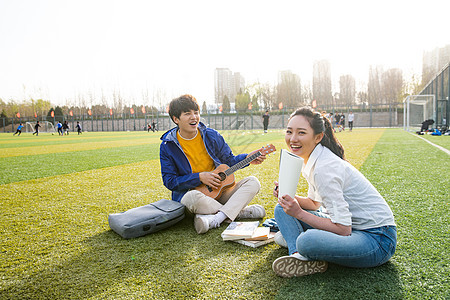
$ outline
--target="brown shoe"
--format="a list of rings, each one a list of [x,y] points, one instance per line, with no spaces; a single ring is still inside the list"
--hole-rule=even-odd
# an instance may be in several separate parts
[[[328,266],[327,262],[323,261],[302,260],[294,254],[294,255],[280,257],[274,261],[272,267],[274,271],[278,276],[287,278],[303,276],[318,273],[325,272]]]

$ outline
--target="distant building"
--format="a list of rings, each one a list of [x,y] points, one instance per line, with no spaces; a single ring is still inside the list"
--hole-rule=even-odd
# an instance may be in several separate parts
[[[215,103],[219,104],[223,102],[224,96],[227,96],[230,102],[234,104],[236,96],[241,89],[243,91],[245,87],[245,80],[243,76],[239,72],[233,73],[230,69],[226,68],[215,68]]]
[[[447,45],[441,48],[436,48],[430,51],[425,51],[423,54],[422,78],[422,83],[427,84],[434,76],[438,74],[445,65],[450,62],[450,45]]]

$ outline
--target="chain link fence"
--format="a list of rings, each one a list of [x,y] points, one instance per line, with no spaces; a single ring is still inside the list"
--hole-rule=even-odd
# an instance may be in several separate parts
[[[113,115],[100,115],[62,116],[34,118],[33,117],[11,118],[0,118],[0,132],[14,132],[19,124],[29,122],[34,123],[38,120],[52,122],[56,126],[58,120],[62,122],[67,121],[71,131],[76,131],[77,122],[79,122],[83,131],[87,132],[118,131],[147,131],[149,123],[153,131],[165,131],[175,126],[166,113],[156,113],[158,114],[138,116],[129,114]],[[403,109],[402,105],[357,105],[349,107],[317,107],[316,110],[337,113],[343,113],[348,121],[348,113],[352,110],[355,116],[354,121],[354,127],[399,127],[403,126]],[[250,111],[243,113],[229,113],[209,112],[201,115],[201,121],[210,127],[219,130],[263,130],[263,121],[262,117],[264,111],[255,112]],[[275,110],[270,112],[269,129],[283,129],[287,124],[289,116],[295,109],[293,108],[284,108],[281,110]]]

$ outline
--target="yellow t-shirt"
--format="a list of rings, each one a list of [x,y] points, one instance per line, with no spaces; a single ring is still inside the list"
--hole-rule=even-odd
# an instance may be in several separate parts
[[[177,130],[177,138],[183,150],[189,161],[192,168],[192,173],[208,172],[214,170],[215,166],[214,162],[207,152],[206,148],[199,130],[198,129],[197,134],[194,138],[190,139],[184,139]]]

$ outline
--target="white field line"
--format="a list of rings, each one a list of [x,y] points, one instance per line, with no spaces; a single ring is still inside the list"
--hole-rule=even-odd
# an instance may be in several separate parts
[[[416,136],[421,139],[425,141],[435,147],[443,151],[449,155],[450,155],[450,150],[447,149],[441,146],[435,144],[424,138],[419,136],[420,135],[416,135],[412,133],[411,134],[415,136]]]

